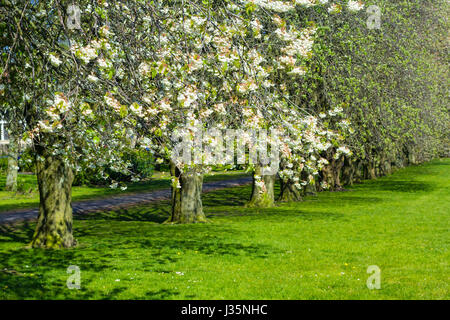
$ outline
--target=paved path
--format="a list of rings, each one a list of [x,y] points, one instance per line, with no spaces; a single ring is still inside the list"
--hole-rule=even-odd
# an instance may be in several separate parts
[[[109,198],[93,200],[89,200],[74,202],[72,204],[74,214],[80,214],[99,211],[104,211],[129,207],[137,205],[161,200],[170,199],[170,189],[164,189],[150,192],[114,196]],[[36,219],[38,215],[38,209],[24,209],[11,212],[0,213],[0,224],[13,223],[13,222]],[[203,192],[209,192],[220,189],[233,187],[248,184],[252,181],[252,177],[245,177],[236,179],[203,183]]]

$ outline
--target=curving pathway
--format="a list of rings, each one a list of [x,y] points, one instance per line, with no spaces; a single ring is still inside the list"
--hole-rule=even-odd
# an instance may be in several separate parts
[[[163,200],[170,199],[170,189],[161,189],[163,190],[115,196],[109,198],[92,200],[87,200],[75,202],[72,203],[73,211],[73,215],[99,211],[107,211],[116,209],[125,208],[137,205]],[[20,221],[33,220],[37,218],[38,214],[38,209],[25,209],[21,210],[16,210],[12,212],[8,212],[0,213],[0,224],[12,223]],[[250,177],[204,183],[203,192],[210,192],[215,190],[239,186],[245,185],[251,183],[252,178]]]

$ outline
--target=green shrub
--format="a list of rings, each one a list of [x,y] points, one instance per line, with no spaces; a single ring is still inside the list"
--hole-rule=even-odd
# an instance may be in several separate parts
[[[103,170],[109,178],[108,180],[103,179],[100,174],[100,170],[96,169],[86,168],[75,174],[74,184],[75,186],[86,185],[103,185],[108,184],[110,179],[115,181],[130,182],[133,175],[130,174],[115,172],[106,167]],[[142,179],[147,179],[151,177],[154,171],[155,164],[154,157],[148,152],[144,150],[135,150],[127,152],[123,156],[124,160],[130,162],[130,171],[138,175]]]
[[[18,164],[21,172],[36,172],[35,161],[35,156],[33,151],[31,148],[27,148],[24,152],[20,153],[19,157],[18,158]]]

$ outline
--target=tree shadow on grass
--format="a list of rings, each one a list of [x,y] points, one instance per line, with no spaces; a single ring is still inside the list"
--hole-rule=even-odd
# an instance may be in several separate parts
[[[240,206],[244,206],[249,200],[251,196],[251,186],[247,185],[233,188],[217,190],[213,192],[203,194],[202,197],[203,206],[206,208],[210,207],[225,206],[233,207]]]
[[[174,267],[184,259],[186,253],[192,258],[193,253],[206,258],[213,256],[227,256],[263,259],[279,251],[270,246],[239,241],[241,231],[219,224],[165,225],[144,221],[126,221],[107,220],[103,218],[97,219],[75,221],[74,237],[80,242],[77,248],[59,250],[23,249],[29,242],[34,229],[34,223],[25,223],[12,226],[0,226],[0,238],[4,244],[0,248],[0,290],[0,299],[113,299],[124,296],[128,298],[164,299],[176,296],[178,293],[168,288],[146,293],[145,297],[135,296],[123,286],[115,288],[107,294],[102,291],[83,286],[81,290],[69,290],[66,286],[67,277],[66,270],[69,265],[78,265],[83,273],[83,283],[90,283],[90,280],[117,270],[123,272],[134,270],[141,272],[159,272],[174,273]]]
[[[58,250],[18,249],[0,252],[0,299],[79,299],[83,300],[96,299],[104,300],[116,299],[124,292],[129,299],[163,299],[180,293],[169,289],[163,289],[153,292],[149,292],[143,296],[130,296],[127,286],[114,287],[106,293],[91,287],[87,285],[100,276],[115,271],[115,263],[118,259],[127,260],[126,255],[119,258],[118,254],[105,253],[105,251],[96,251],[90,254],[81,254],[79,248],[74,249]],[[80,267],[82,278],[80,290],[67,288],[67,280],[70,275],[65,273],[69,265],[75,265]],[[150,265],[153,270],[162,268],[168,261],[160,258],[153,260]]]
[[[71,290],[67,288],[66,280],[69,274],[65,275],[67,268],[71,265],[78,265],[82,271],[88,269],[99,274],[109,267],[105,262],[104,257],[109,255],[98,256],[94,259],[87,255],[77,254],[76,249],[56,250],[30,249],[19,248],[0,252],[0,286],[3,291],[0,296],[3,299],[90,299],[99,295],[94,292],[85,288],[78,290]]]
[[[166,300],[174,296],[177,296],[180,292],[170,289],[161,289],[159,290],[149,291],[145,293],[144,299],[157,300]]]
[[[288,219],[310,221],[321,220],[330,220],[334,221],[347,219],[344,215],[336,212],[314,211],[305,211],[300,208],[296,209],[294,204],[284,204],[283,206],[271,208],[257,209],[249,209],[237,211],[221,210],[214,210],[207,215],[208,218],[221,217],[245,217],[246,220],[255,220],[266,221],[269,223],[285,223]]]
[[[172,263],[178,261],[179,257],[175,256],[165,255],[163,254],[168,251],[172,254],[177,251],[183,252],[190,251],[206,255],[228,255],[237,256],[241,255],[252,256],[256,258],[265,258],[269,252],[274,253],[272,247],[262,245],[243,244],[232,240],[239,238],[242,232],[229,226],[211,223],[188,225],[172,225],[148,224],[142,224],[138,222],[132,222],[126,225],[120,222],[114,222],[114,225],[110,224],[108,226],[109,231],[114,231],[109,235],[110,239],[103,237],[104,241],[98,242],[92,240],[87,248],[103,251],[114,250],[115,247],[130,249],[145,249],[148,254],[161,264]],[[86,238],[95,239],[103,230],[99,231],[99,227],[91,226],[84,226],[81,228],[76,229],[74,233],[76,237],[81,239]]]
[[[83,214],[76,215],[76,220],[99,220],[122,221],[136,221],[149,222],[162,223],[168,219],[170,215],[170,204],[166,201],[161,201],[157,203],[151,203],[149,204],[109,211],[103,211],[91,212]]]
[[[0,243],[13,242],[25,243],[30,242],[33,235],[34,231],[35,224],[25,221],[18,228],[16,224],[0,224]]]

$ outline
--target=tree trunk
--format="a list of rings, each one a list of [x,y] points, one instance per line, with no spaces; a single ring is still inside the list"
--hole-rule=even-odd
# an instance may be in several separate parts
[[[39,214],[36,229],[31,242],[31,247],[48,248],[68,248],[76,245],[76,241],[73,237],[72,230],[72,217],[71,194],[74,175],[72,169],[60,158],[53,156],[44,156],[42,161],[37,161],[36,165],[40,199]]]
[[[383,171],[384,175],[390,175],[392,172],[391,162],[389,161],[385,161],[384,164]]]
[[[377,178],[376,174],[375,163],[374,161],[369,161],[368,166],[368,170],[369,178],[372,179],[372,180]]]
[[[392,174],[391,173],[391,164],[390,166],[391,161],[390,161],[388,156],[384,153],[380,156],[380,175],[384,176]]]
[[[13,191],[13,192],[17,191],[17,184],[18,168],[19,170],[18,163],[18,142],[16,138],[11,134],[8,147],[8,164],[6,178],[6,183],[5,190],[8,191]]]
[[[332,169],[333,169],[331,161],[329,164],[325,165],[322,169],[322,180],[326,182],[328,184],[329,188],[329,190],[334,190],[334,184],[335,184],[334,180],[334,176],[332,173]],[[306,190],[306,193],[310,192],[308,191],[310,190]],[[303,177],[306,178],[306,176]]]
[[[353,185],[353,177],[355,170],[355,162],[351,159],[349,157],[345,157],[345,160],[344,165],[342,171],[342,183],[345,185]]]
[[[318,191],[321,191],[321,188],[319,182],[318,184],[319,179],[315,179],[315,183],[308,183],[304,186],[302,195],[307,196],[317,196]],[[309,173],[303,170],[302,175],[302,180],[307,181],[309,180]],[[325,174],[322,170],[322,181],[327,181],[325,175]],[[332,177],[331,174],[330,177]]]
[[[342,190],[341,177],[341,171],[344,164],[344,159],[341,158],[341,159],[334,161],[333,172],[335,184],[335,190]]]
[[[302,201],[301,190],[295,187],[294,183],[295,184],[292,180],[288,179],[286,181],[282,179],[280,179],[281,183],[281,192],[278,201],[285,202],[295,202]]]
[[[179,224],[208,222],[203,211],[201,196],[202,192],[203,178],[203,174],[196,169],[186,173],[182,172],[176,167],[174,163],[171,163],[171,173],[175,181],[172,186],[172,208],[171,217],[164,223]]]
[[[375,169],[374,162],[371,160],[367,160],[364,166],[364,179],[376,179]]]
[[[354,163],[355,168],[353,176],[354,178],[353,182],[356,183],[360,183],[363,179],[363,161],[361,160],[357,160],[355,164]]]
[[[256,164],[253,176],[252,194],[251,198],[247,205],[248,207],[265,208],[273,207],[275,202],[274,189],[275,184],[276,180],[276,175],[261,175],[261,167]],[[257,176],[261,177],[262,185],[257,183],[256,175]]]
[[[374,160],[374,167],[375,177],[377,178],[381,176],[382,176],[382,163],[379,155],[377,155]]]
[[[317,196],[317,188],[316,183],[313,184],[309,183],[305,186],[304,193],[306,195],[313,196]]]
[[[416,155],[412,146],[408,146],[407,149],[407,160],[409,165],[414,165],[418,164],[416,157]]]

